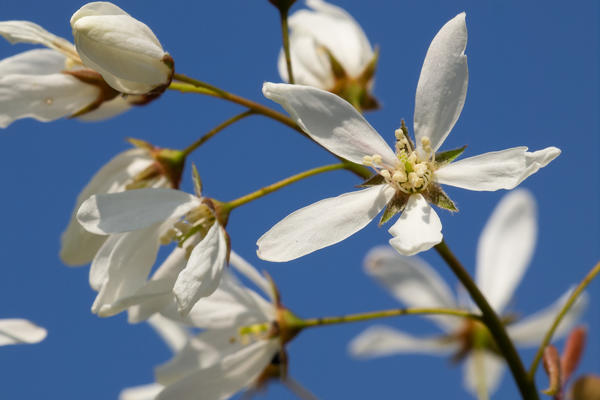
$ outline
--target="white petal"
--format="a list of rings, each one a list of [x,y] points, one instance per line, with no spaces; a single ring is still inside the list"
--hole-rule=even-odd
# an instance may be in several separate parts
[[[490,352],[482,350],[474,350],[473,354],[471,354],[465,359],[464,374],[464,385],[472,394],[477,395],[479,387],[485,387],[488,394],[495,392],[499,385],[505,368],[504,364],[504,360]]]
[[[86,264],[90,262],[106,238],[86,231],[76,219],[76,214],[81,204],[93,194],[117,192],[125,190],[125,185],[136,175],[141,172],[154,161],[146,150],[136,148],[120,153],[103,166],[92,178],[78,196],[67,228],[61,237],[61,244],[60,257],[65,264],[73,266]]]
[[[30,75],[44,75],[58,73],[66,69],[66,57],[62,54],[54,50],[48,49],[34,49],[0,60],[0,76],[6,76],[11,74]]]
[[[232,266],[239,272],[247,278],[259,288],[266,294],[268,295],[271,300],[275,300],[275,295],[273,292],[273,288],[269,281],[261,274],[250,264],[243,258],[233,251],[231,251],[229,261],[231,266]]]
[[[156,259],[159,246],[160,231],[158,224],[145,229],[110,236],[100,249],[93,261],[90,271],[90,285],[100,291],[92,307],[92,311],[103,317],[114,315],[124,310],[129,305],[120,303],[122,299],[127,299],[145,284],[148,275]]]
[[[127,388],[122,390],[119,395],[119,400],[153,400],[164,387],[165,386],[155,383],[143,385]]]
[[[15,120],[29,117],[40,121],[45,122],[72,115],[95,101],[99,94],[99,89],[92,85],[87,84],[72,76],[61,73],[54,73],[45,75],[35,75],[13,74],[0,77],[0,128],[5,128]]]
[[[133,18],[117,7],[98,7],[94,2],[84,6],[71,17],[71,24],[77,50],[84,64],[100,73],[109,85],[120,92],[135,94],[143,94],[169,82],[172,72],[171,68],[164,63],[163,59],[166,55],[154,33],[143,23]]]
[[[446,355],[456,350],[457,348],[456,344],[447,340],[440,336],[436,337],[415,337],[388,327],[382,326],[371,326],[352,340],[349,346],[350,353],[354,356],[362,358],[384,356],[403,353],[412,353],[442,355]]]
[[[394,195],[394,190],[387,185],[380,185],[361,190],[344,194],[337,197],[325,199],[296,211],[289,215],[274,226],[257,241],[258,249],[257,254],[262,259],[276,262],[289,261],[341,241],[363,228],[377,215]]]
[[[173,290],[179,306],[179,311],[184,315],[188,314],[192,307],[200,298],[208,296],[214,292],[219,285],[223,271],[227,263],[228,246],[224,231],[218,222],[214,222],[202,241],[195,246],[190,256],[186,266],[179,275],[174,285]]]
[[[183,348],[190,337],[189,331],[181,325],[158,314],[156,314],[148,319],[148,322],[161,337],[173,353],[175,353]]]
[[[527,190],[516,190],[506,195],[497,206],[487,223],[479,239],[477,251],[477,258],[475,280],[495,311],[500,314],[509,302],[516,287],[521,280],[530,262],[535,246],[537,234],[537,221],[535,200]]]
[[[125,97],[121,96],[117,96],[111,100],[103,102],[99,107],[89,112],[87,112],[77,117],[78,120],[89,122],[104,120],[112,118],[128,110],[133,106],[129,103]]]
[[[436,179],[440,183],[477,191],[495,191],[501,189],[513,189],[525,179],[546,165],[560,154],[560,150],[554,147],[550,147],[532,153],[527,151],[527,147],[522,146],[500,151],[485,153],[478,156],[468,158],[446,165],[435,172]]]
[[[428,137],[431,141],[431,146],[434,152],[439,148],[453,127],[461,112],[465,101],[468,83],[468,75],[467,58],[464,53],[467,42],[467,30],[465,22],[465,13],[463,12],[446,23],[437,34],[430,45],[422,69],[417,88],[415,103],[414,126],[417,145],[421,147],[421,138]]]
[[[405,208],[397,222],[388,230],[391,235],[395,237],[388,242],[401,254],[406,255],[413,255],[426,250],[441,242],[443,236],[441,232],[442,227],[440,219],[434,210],[420,194],[415,194],[410,196]]]
[[[204,399],[225,399],[253,383],[268,365],[278,350],[279,344],[275,338],[271,340],[260,340],[225,358],[220,362],[208,368],[197,370],[165,388],[158,396],[156,400],[197,400],[199,392]]]
[[[295,83],[301,85],[305,85],[317,87],[325,90],[333,88],[335,82],[330,61],[327,55],[311,35],[306,35],[301,32],[293,32],[290,36],[290,53]],[[278,71],[283,81],[289,82],[286,61],[284,52],[281,49],[278,60]]]
[[[0,346],[12,344],[29,343],[36,343],[42,341],[47,335],[46,329],[40,327],[25,319],[0,319]]]
[[[400,255],[394,249],[387,247],[376,247],[367,254],[364,264],[366,272],[387,288],[390,293],[407,307],[440,308],[457,308],[456,302],[450,289],[444,281],[435,270],[419,257],[409,257]],[[462,321],[456,317],[448,316],[429,316],[446,331],[453,332]]]
[[[507,327],[508,334],[518,345],[527,346],[538,346],[553,323],[555,318],[566,302],[574,289],[570,289],[551,305]],[[586,293],[582,293],[562,320],[554,334],[553,338],[557,339],[567,334],[575,325],[584,311],[588,303],[588,297]]]
[[[40,44],[56,50],[75,60],[79,59],[73,45],[69,41],[54,35],[35,23],[28,21],[2,21],[0,24],[0,35],[11,43],[23,43]]]
[[[322,46],[329,50],[343,67],[350,77],[356,77],[361,74],[374,55],[373,51],[368,39],[360,26],[353,17],[341,8],[320,0],[308,0],[307,5],[315,11],[301,10],[290,16],[289,23],[292,38],[296,35],[304,35],[314,38],[316,46]]]
[[[394,153],[382,137],[378,134],[358,111],[346,101],[331,93],[313,87],[297,85],[267,83],[263,84],[263,94],[268,98],[280,104],[309,136],[331,152],[350,161],[361,164],[364,156],[381,155],[384,163],[391,166],[395,166],[396,158]]]
[[[77,213],[77,218],[84,228],[92,233],[103,234],[126,232],[144,228],[156,223],[173,218],[179,218],[192,209],[200,205],[201,200],[194,196],[177,190],[162,188],[153,188],[149,189],[139,189],[119,193],[105,194],[97,194],[84,201]]]

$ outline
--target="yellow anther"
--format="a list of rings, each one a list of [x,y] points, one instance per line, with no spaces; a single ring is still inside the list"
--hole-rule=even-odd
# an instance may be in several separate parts
[[[177,231],[176,230],[172,228],[168,230],[160,237],[160,241],[161,245],[166,245],[170,243],[174,240],[177,235]]]
[[[431,142],[429,138],[425,136],[421,138],[421,145],[425,148],[431,145]]]
[[[408,180],[410,184],[413,188],[416,188],[421,185],[423,181],[415,172],[412,172],[408,174]]]
[[[405,171],[401,170],[396,170],[393,174],[392,179],[393,181],[398,183],[402,183],[407,181],[407,176]]]
[[[417,160],[417,156],[415,152],[413,152],[408,156],[407,161],[410,163],[414,165]]]
[[[382,177],[387,181],[389,181],[391,179],[391,175],[389,171],[387,170],[382,170],[379,172]]]
[[[414,166],[414,172],[420,177],[422,177],[427,172],[428,168],[427,164],[425,163],[419,163]]]
[[[396,129],[395,132],[395,136],[398,141],[399,141],[405,138],[404,133],[402,130],[403,129]]]
[[[378,154],[374,154],[372,157],[373,163],[376,164],[380,164],[381,166],[382,160],[382,156]]]
[[[373,158],[370,156],[364,156],[363,159],[363,164],[367,166],[369,166],[373,165]]]

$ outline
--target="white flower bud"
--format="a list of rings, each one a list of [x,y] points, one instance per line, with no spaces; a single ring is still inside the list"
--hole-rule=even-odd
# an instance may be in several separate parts
[[[172,59],[164,50],[156,37],[149,27],[129,15],[114,4],[107,2],[93,2],[85,5],[74,14],[70,21],[77,51],[83,63],[87,66],[99,72],[109,85],[122,93],[135,94],[144,94],[168,85],[172,79],[173,69]]]

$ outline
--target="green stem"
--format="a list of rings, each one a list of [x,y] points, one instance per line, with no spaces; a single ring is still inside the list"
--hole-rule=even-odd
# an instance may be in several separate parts
[[[275,120],[295,130],[310,140],[317,143],[308,135],[290,118],[285,115],[270,108],[250,100],[225,91],[217,88],[213,89],[208,89],[212,86],[188,77],[185,83],[179,82],[172,82],[168,88],[172,90],[177,90],[183,93],[196,93],[220,98],[243,106],[259,114]],[[341,161],[345,163],[345,168],[360,177],[366,179],[370,177],[372,173],[369,169],[361,165],[349,162],[340,157],[336,156]],[[184,77],[183,75],[175,74],[180,77]]]
[[[573,292],[569,298],[555,318],[555,320],[546,334],[534,358],[529,370],[529,379],[533,380],[535,375],[536,370],[543,356],[544,350],[551,340],[553,335],[558,327],[560,323],[574,303],[584,290],[600,272],[600,262],[598,262],[588,273]]]
[[[255,111],[251,110],[247,110],[228,119],[217,126],[208,132],[197,140],[187,147],[182,151],[185,157],[188,155],[199,147],[219,132],[236,122],[248,116],[255,114]]]
[[[322,173],[335,170],[343,169],[347,168],[345,163],[339,163],[319,167],[297,174],[282,180],[239,198],[223,204],[223,208],[227,211],[231,210],[262,197],[279,189],[308,177],[310,177]]]
[[[345,323],[365,321],[375,319],[406,315],[422,315],[426,314],[443,315],[447,315],[478,320],[481,320],[481,316],[463,310],[440,308],[405,308],[401,309],[394,309],[371,312],[351,314],[342,316],[326,317],[301,320],[299,328],[304,328]]]
[[[174,73],[173,78],[174,80],[190,84],[197,87],[201,87],[209,90],[218,94],[222,96],[228,93],[217,87],[207,83],[187,76],[183,74]]]
[[[526,400],[538,400],[539,398],[534,382],[528,376],[524,366],[519,356],[500,319],[463,266],[448,247],[444,240],[434,247],[439,254],[446,262],[462,284],[469,293],[471,297],[482,312],[482,320],[490,332],[496,344],[506,360],[523,399]]]
[[[283,46],[286,62],[287,71],[288,75],[288,82],[293,85],[295,82],[293,74],[291,61],[289,39],[288,16],[288,10],[280,9],[281,28],[282,30]]]

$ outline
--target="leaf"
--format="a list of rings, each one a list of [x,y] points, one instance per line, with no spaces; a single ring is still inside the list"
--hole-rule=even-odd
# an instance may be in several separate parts
[[[387,205],[383,213],[379,222],[379,226],[383,225],[393,217],[404,210],[410,196],[402,192],[397,192]]]
[[[435,184],[430,184],[425,193],[423,193],[426,199],[431,203],[441,208],[446,209],[453,212],[457,212],[459,211],[455,204],[443,190],[439,185]]]
[[[544,349],[543,358],[543,366],[545,370],[549,377],[549,387],[541,392],[550,396],[554,396],[561,391],[561,378],[560,357],[558,351],[555,346],[549,345]]]
[[[435,156],[435,160],[439,167],[447,164],[453,161],[459,156],[463,153],[467,146],[468,145],[465,145],[459,148],[438,153]]]

